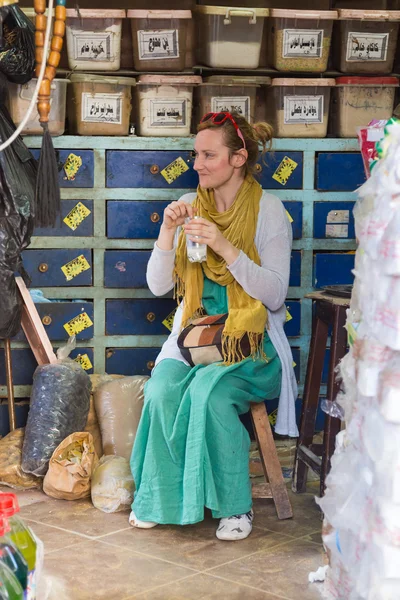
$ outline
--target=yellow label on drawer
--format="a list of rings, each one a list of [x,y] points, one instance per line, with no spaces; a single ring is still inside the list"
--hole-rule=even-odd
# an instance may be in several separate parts
[[[64,164],[64,171],[66,176],[65,179],[72,182],[75,178],[77,173],[82,165],[82,158],[72,153],[67,157],[67,158]]]
[[[182,157],[179,157],[171,163],[162,170],[161,174],[167,182],[169,184],[171,184],[184,173],[189,170],[189,167]]]
[[[286,322],[288,322],[293,319],[293,318],[288,309],[286,307]]]
[[[290,223],[293,223],[293,219],[289,212],[286,209],[286,214],[288,218]]]
[[[71,280],[81,273],[89,269],[90,269],[90,265],[84,255],[80,255],[71,261],[61,267],[61,269],[65,276],[67,281]]]
[[[294,171],[298,165],[295,161],[286,156],[285,156],[276,170],[272,177],[275,180],[282,185],[286,185],[289,179]]]
[[[78,315],[72,319],[63,326],[69,336],[77,335],[79,333],[92,326],[93,323],[87,313],[83,312]]]
[[[174,318],[177,310],[177,308],[176,308],[163,320],[162,324],[170,331],[172,331]]]
[[[276,409],[272,411],[268,416],[270,424],[273,426],[276,424],[277,416],[277,409]]]
[[[93,366],[88,355],[86,354],[82,354],[84,355],[79,355],[73,360],[78,363],[79,363],[84,370],[88,370],[92,369]]]
[[[72,231],[75,231],[79,226],[92,212],[82,203],[78,202],[72,210],[66,216],[63,221]]]
[[[292,363],[292,367],[294,368],[298,365],[297,364],[294,360]]]

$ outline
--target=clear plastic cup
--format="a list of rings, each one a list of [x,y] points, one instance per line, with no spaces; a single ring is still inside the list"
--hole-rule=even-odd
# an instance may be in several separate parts
[[[188,258],[190,262],[205,262],[207,259],[207,245],[203,244],[190,240],[187,235],[186,241],[187,245],[187,252]],[[186,218],[185,221],[186,224],[190,222],[192,218]],[[200,218],[197,216],[192,217],[195,219]],[[193,236],[196,238],[199,236]]]

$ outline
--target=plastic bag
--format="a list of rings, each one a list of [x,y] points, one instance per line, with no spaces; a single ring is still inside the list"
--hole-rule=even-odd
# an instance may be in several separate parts
[[[92,435],[87,432],[76,432],[67,437],[55,450],[49,462],[49,468],[43,482],[43,490],[47,495],[57,499],[74,500],[85,498],[90,496],[90,484],[93,471],[98,461],[98,457],[95,451]]]
[[[0,485],[5,485],[18,490],[37,488],[41,488],[42,480],[33,475],[24,473],[21,467],[21,459],[24,436],[24,429],[17,429],[0,439]]]
[[[22,84],[26,83],[31,80],[34,75],[35,61],[35,28],[33,24],[29,19],[15,3],[11,5],[0,8],[0,71],[12,82]]]
[[[58,363],[42,365],[37,368],[34,374],[31,395],[30,410],[28,416],[22,453],[22,468],[24,472],[43,477],[47,471],[50,458],[56,448],[66,437],[75,432],[81,432],[85,427],[89,411],[91,383],[89,377],[79,364],[67,357],[74,347],[76,339],[70,338],[68,344],[57,351]]]
[[[93,504],[97,509],[107,513],[112,513],[129,509],[133,501],[134,484],[128,460],[119,456],[110,455],[102,457],[94,471],[92,479],[91,496]]]
[[[145,376],[133,376],[106,382],[98,386],[94,393],[95,406],[101,430],[104,454],[108,455],[112,454],[123,457],[129,460],[142,411],[144,399],[144,385],[149,378]]]
[[[102,442],[101,433],[95,409],[94,402],[93,393],[91,393],[90,398],[90,405],[89,412],[86,424],[84,431],[88,432],[92,435],[94,446],[95,451],[98,457],[101,457],[103,454],[103,449]]]

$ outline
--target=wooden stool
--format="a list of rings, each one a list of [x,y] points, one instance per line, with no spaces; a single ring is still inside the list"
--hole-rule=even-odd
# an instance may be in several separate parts
[[[264,402],[250,404],[250,412],[261,461],[266,481],[264,484],[253,484],[252,489],[252,494],[253,498],[273,498],[277,514],[279,519],[285,519],[292,518],[293,514],[287,490],[280,465],[266,408]]]
[[[321,383],[329,326],[332,325],[332,331],[330,349],[330,359],[327,392],[327,400],[335,401],[341,383],[336,379],[335,368],[346,353],[347,345],[347,332],[344,328],[346,321],[346,310],[349,306],[350,299],[332,296],[323,292],[315,292],[304,296],[315,301],[315,315],[313,319],[313,326],[303,398],[300,426],[300,430],[295,457],[292,488],[295,493],[302,493],[306,491],[308,467],[320,476],[320,496],[323,496],[325,489],[325,479],[330,469],[330,460],[335,448],[335,438],[341,427],[340,419],[325,415],[323,444],[313,444]]]

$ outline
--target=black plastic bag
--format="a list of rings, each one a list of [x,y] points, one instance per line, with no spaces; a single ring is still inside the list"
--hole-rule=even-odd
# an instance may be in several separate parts
[[[0,8],[0,71],[5,74],[9,81],[21,84],[26,83],[31,80],[34,75],[35,63],[35,28],[33,24],[15,3],[11,5]]]
[[[29,244],[34,227],[34,210],[37,163],[19,136],[13,143],[0,153],[0,303],[0,339],[12,337],[18,333],[20,326],[22,304],[15,280],[15,272],[20,273],[28,286],[29,280],[22,266],[21,253]],[[4,104],[5,87],[7,83],[4,76],[0,74],[0,144],[8,139],[15,132],[15,127]]]

